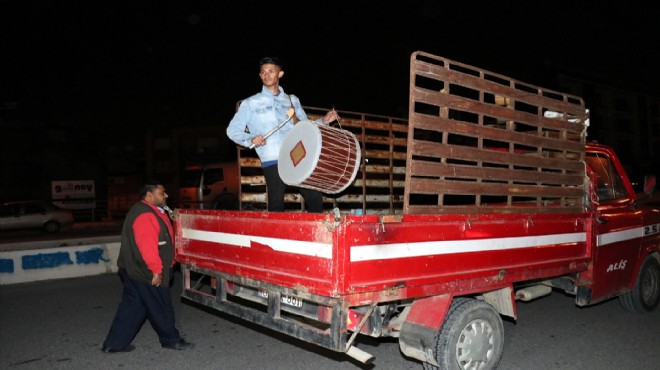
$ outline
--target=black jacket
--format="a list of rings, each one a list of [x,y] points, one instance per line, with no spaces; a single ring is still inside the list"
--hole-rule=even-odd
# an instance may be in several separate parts
[[[148,268],[135,241],[135,237],[132,226],[139,215],[149,212],[153,213],[161,226],[158,237],[159,244],[158,248],[159,254],[163,267],[163,284],[168,284],[171,278],[170,273],[174,255],[174,246],[167,227],[164,220],[148,205],[138,201],[129,211],[126,217],[122,228],[121,245],[117,263],[118,267],[126,269],[128,276],[135,280],[151,284],[152,280],[153,274]]]

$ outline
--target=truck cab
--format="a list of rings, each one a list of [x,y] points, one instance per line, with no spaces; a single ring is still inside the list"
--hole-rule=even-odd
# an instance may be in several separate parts
[[[658,208],[649,205],[645,198],[649,198],[653,189],[645,189],[646,193],[638,199],[621,163],[611,148],[596,144],[588,144],[586,162],[593,174],[594,182],[593,193],[596,219],[594,236],[593,265],[591,269],[582,275],[582,280],[592,282],[579,288],[577,298],[578,305],[591,304],[619,295],[621,303],[628,311],[639,312],[648,312],[658,304],[659,288],[646,286],[644,282],[656,282],[660,273],[658,265],[660,258],[657,251],[659,241],[660,219]]]
[[[186,166],[182,174],[181,183],[179,190],[179,208],[204,209],[238,209],[238,196],[237,198],[239,184],[238,173],[238,168],[236,162],[221,162],[223,163],[193,164]]]

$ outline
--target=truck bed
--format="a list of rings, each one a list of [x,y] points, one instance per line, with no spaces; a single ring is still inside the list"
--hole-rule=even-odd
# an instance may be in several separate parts
[[[177,214],[177,260],[189,268],[215,272],[234,283],[252,285],[256,289],[274,286],[290,291],[286,293],[305,298],[315,296],[340,299],[344,304],[351,306],[448,293],[468,294],[517,282],[568,274],[586,269],[590,250],[588,214],[563,214],[406,215],[398,216],[284,213],[194,210],[182,209]]]

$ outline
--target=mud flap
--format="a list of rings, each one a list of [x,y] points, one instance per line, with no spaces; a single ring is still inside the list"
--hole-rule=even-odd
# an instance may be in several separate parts
[[[411,309],[402,327],[399,339],[400,348],[403,354],[409,357],[438,366],[437,362],[434,355],[435,345],[435,338],[443,323],[452,300],[451,296],[447,294],[420,299],[413,302]]]

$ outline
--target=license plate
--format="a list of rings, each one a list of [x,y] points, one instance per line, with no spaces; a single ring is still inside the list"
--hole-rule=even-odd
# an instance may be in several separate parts
[[[285,295],[281,295],[281,303],[291,306],[299,308],[303,307],[302,306],[302,299],[299,298],[294,296]],[[258,296],[264,298],[268,298],[268,294],[267,290],[259,289],[257,293]]]

